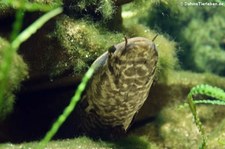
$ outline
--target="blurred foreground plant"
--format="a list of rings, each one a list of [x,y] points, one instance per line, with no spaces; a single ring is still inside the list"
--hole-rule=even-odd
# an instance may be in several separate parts
[[[187,98],[189,106],[194,118],[196,124],[202,137],[202,143],[200,147],[200,149],[205,149],[207,145],[207,140],[204,129],[200,120],[197,114],[196,109],[196,104],[210,104],[225,105],[225,93],[222,89],[215,87],[213,87],[209,85],[198,85],[195,87],[193,87],[189,93]],[[211,98],[213,98],[213,100],[209,99],[205,100],[202,100],[194,99],[194,95],[195,97],[196,95],[200,95],[207,96]]]
[[[5,106],[1,103],[3,103],[3,100],[5,100],[4,94],[6,94],[7,90],[6,86],[8,85],[9,79],[9,73],[10,69],[12,66],[12,61],[13,57],[16,53],[17,50],[21,44],[22,43],[25,41],[40,28],[49,20],[62,12],[62,8],[57,8],[53,10],[52,10],[41,17],[23,31],[19,34],[22,24],[23,16],[23,10],[18,10],[16,16],[16,21],[15,21],[13,26],[13,30],[11,34],[11,42],[9,46],[4,50],[4,52],[0,66],[0,109],[1,109]]]
[[[61,0],[55,0],[50,3],[49,1],[48,4],[44,4],[39,2],[30,2],[27,0],[1,0],[0,4],[2,5],[3,4],[6,6],[12,7],[17,10],[35,11],[41,11],[45,12],[50,11],[55,8],[59,7],[61,3]]]
[[[57,132],[61,126],[65,121],[74,109],[81,97],[82,93],[84,90],[88,82],[92,76],[95,70],[95,65],[92,65],[85,74],[82,79],[82,80],[77,89],[69,104],[64,110],[63,112],[53,124],[49,131],[47,132],[45,136],[40,142],[37,148],[38,149],[44,149],[47,144],[53,137]]]

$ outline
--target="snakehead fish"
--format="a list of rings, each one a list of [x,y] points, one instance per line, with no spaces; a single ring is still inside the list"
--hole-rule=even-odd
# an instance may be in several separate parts
[[[143,37],[137,37],[128,39],[123,42],[113,46],[106,52],[96,59],[93,64],[95,67],[95,72],[87,87],[86,91],[76,110],[78,118],[78,131],[82,133],[90,135],[94,137],[103,137],[110,138],[125,134],[131,123],[135,115],[143,105],[148,96],[150,88],[152,84],[158,59],[158,54],[154,43]]]

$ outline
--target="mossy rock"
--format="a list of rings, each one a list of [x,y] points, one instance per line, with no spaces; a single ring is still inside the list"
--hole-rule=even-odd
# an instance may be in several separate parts
[[[57,21],[56,31],[55,33],[56,35],[58,40],[63,48],[63,49],[68,56],[70,60],[66,59],[65,61],[58,62],[60,63],[56,66],[56,69],[57,67],[59,72],[72,67],[75,73],[84,73],[94,60],[103,53],[111,46],[120,42],[123,40],[123,34],[119,33],[109,32],[106,28],[102,27],[99,23],[94,23],[90,21],[84,19],[80,19],[78,20],[72,19],[65,15],[62,15]]]
[[[21,57],[17,54],[16,53],[13,57],[12,65],[9,69],[9,73],[8,78],[9,81],[5,87],[5,93],[3,94],[3,98],[2,105],[0,105],[0,120],[4,119],[7,115],[9,113],[12,111],[14,103],[14,93],[19,90],[21,81],[23,81],[28,75],[28,70],[27,66]],[[0,37],[0,64],[2,63],[4,54],[8,50],[9,44],[6,40]],[[0,84],[2,80],[0,78]]]
[[[133,136],[126,138],[122,139],[119,141],[109,141],[97,140],[93,140],[89,138],[85,137],[81,137],[72,139],[63,140],[51,141],[47,146],[48,149],[56,149],[54,148],[61,149],[73,149],[77,148],[86,149],[129,149],[158,149],[154,143],[150,143],[146,138],[142,137],[134,136]],[[37,148],[39,144],[37,143],[39,142],[33,142],[29,143],[25,143],[19,144],[17,145],[8,143],[6,144],[2,144],[1,143],[0,148],[8,149],[12,149],[31,148]]]

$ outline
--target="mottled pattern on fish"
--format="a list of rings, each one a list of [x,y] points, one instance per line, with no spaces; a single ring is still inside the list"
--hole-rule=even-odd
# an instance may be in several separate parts
[[[96,60],[93,64],[96,68],[95,72],[77,109],[77,113],[79,113],[79,131],[96,137],[100,136],[107,137],[118,135],[125,132],[129,127],[135,115],[144,103],[149,93],[150,88],[152,84],[158,59],[157,51],[154,43],[145,38],[139,37],[135,37],[113,46]]]

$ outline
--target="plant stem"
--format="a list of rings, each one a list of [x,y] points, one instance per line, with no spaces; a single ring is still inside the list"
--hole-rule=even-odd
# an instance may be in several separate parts
[[[85,88],[89,79],[91,78],[94,72],[94,66],[93,66],[88,69],[88,70],[85,74],[75,93],[75,94],[72,98],[69,104],[64,110],[63,112],[54,123],[51,128],[46,134],[45,136],[40,142],[37,148],[39,149],[43,149],[52,138],[57,132],[60,127],[65,121],[74,109],[81,97],[81,95]]]
[[[62,8],[57,8],[47,13],[41,17],[32,24],[17,36],[11,43],[9,47],[4,50],[4,56],[2,62],[0,66],[0,106],[1,109],[3,105],[2,105],[5,92],[6,92],[6,85],[8,84],[9,80],[9,72],[12,64],[13,58],[14,55],[21,44],[22,43],[25,41],[40,28],[49,20],[62,12]],[[15,34],[19,31],[13,31],[12,35],[11,38],[14,38]],[[15,26],[15,29],[18,29],[17,26]]]

